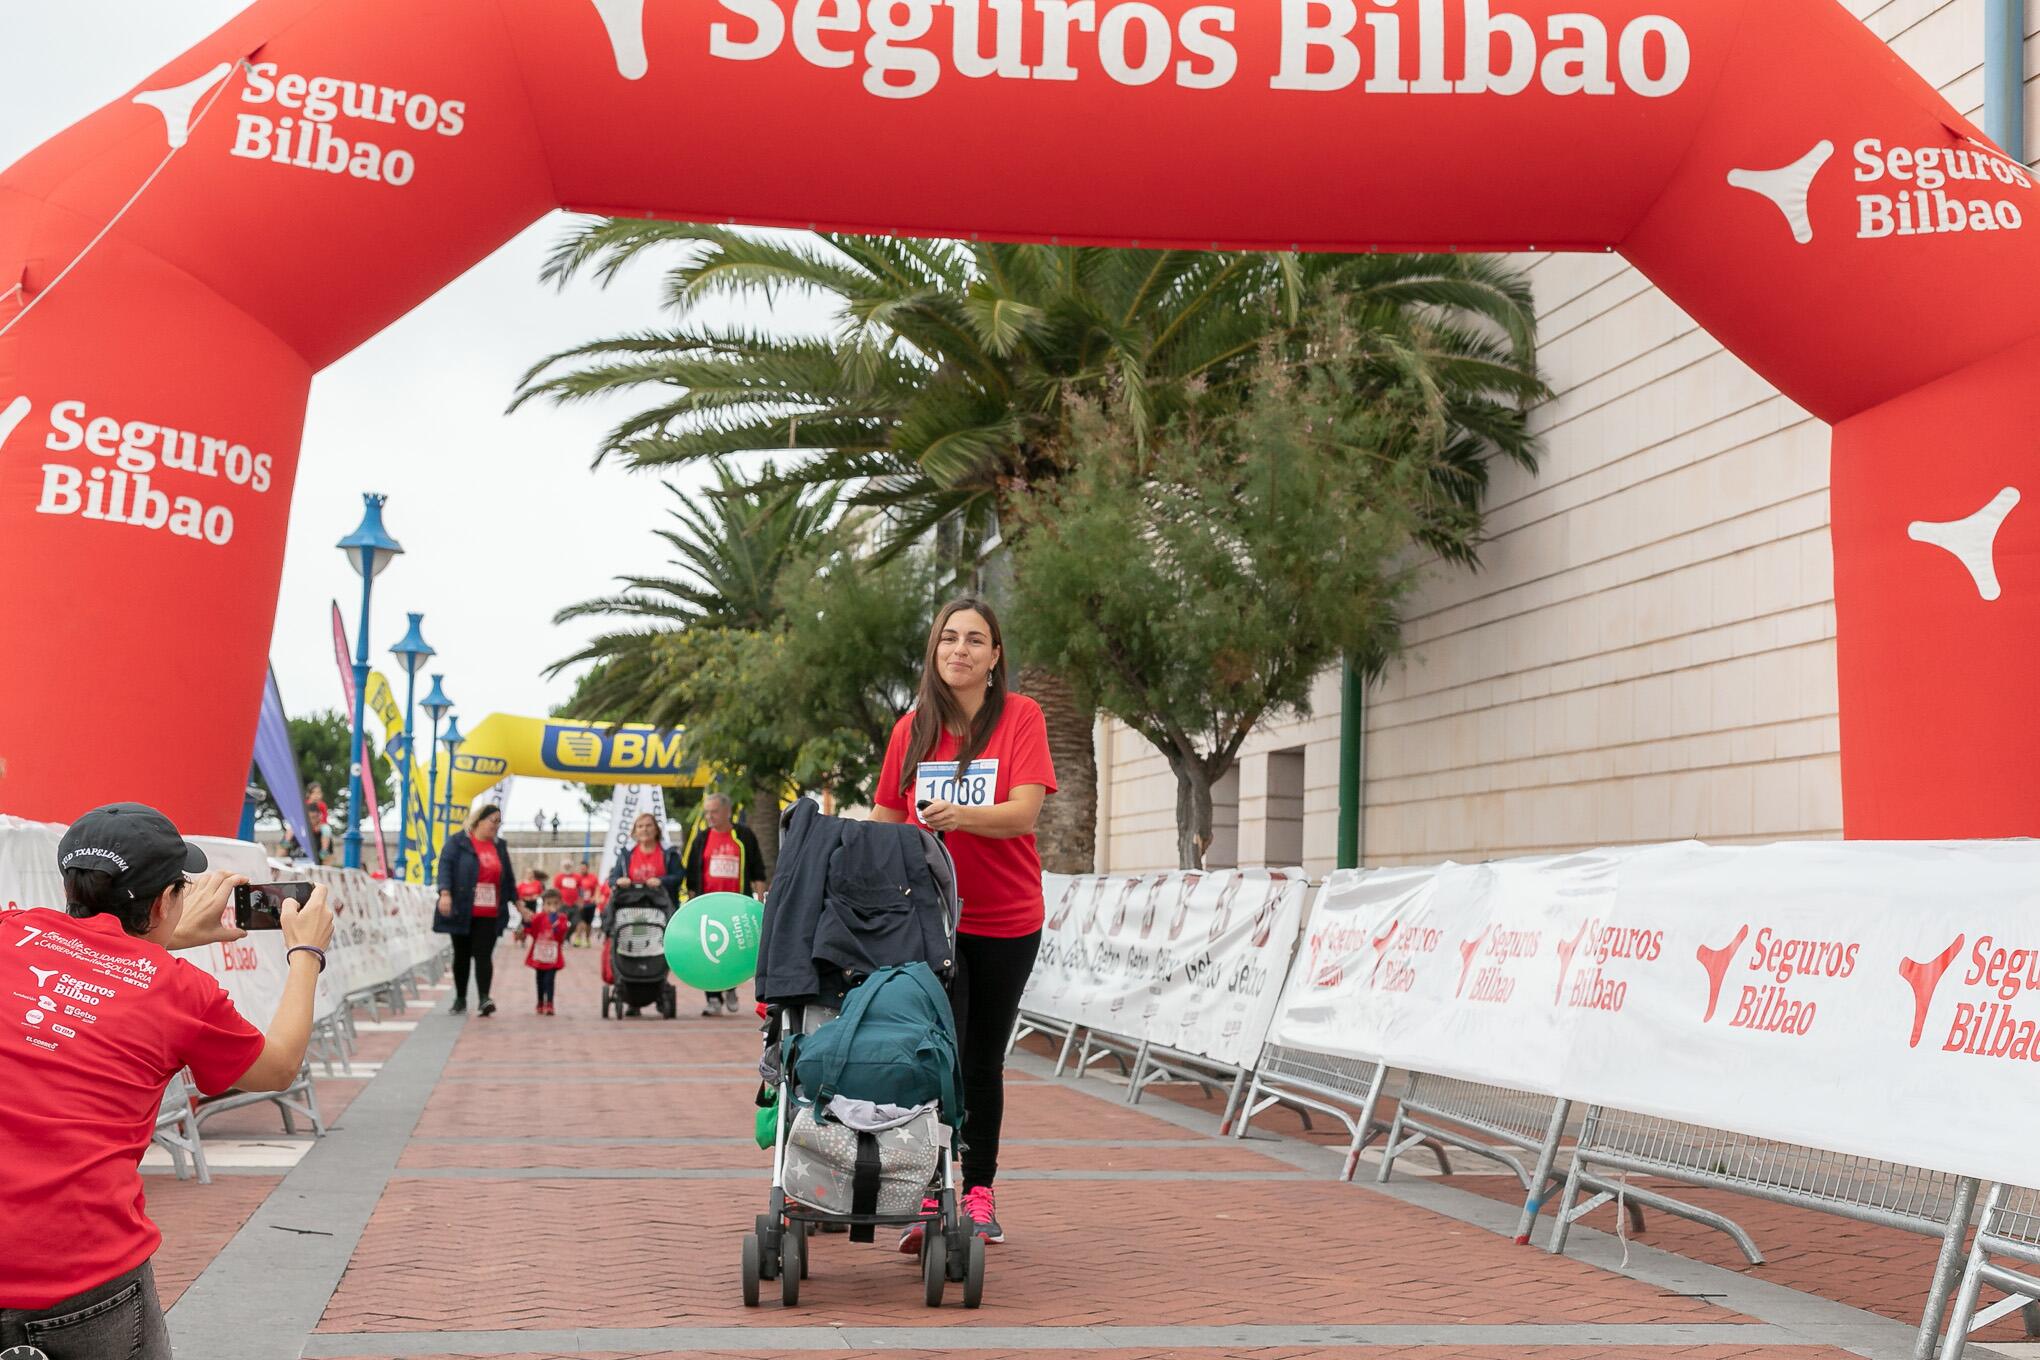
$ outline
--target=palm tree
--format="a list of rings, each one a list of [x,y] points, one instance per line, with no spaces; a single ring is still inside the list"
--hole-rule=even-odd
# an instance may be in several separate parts
[[[1311,308],[1336,306],[1357,342],[1357,362],[1384,387],[1413,387],[1427,395],[1446,449],[1438,481],[1441,503],[1478,505],[1491,456],[1532,459],[1523,407],[1544,392],[1535,374],[1533,313],[1527,285],[1505,265],[1477,256],[1307,256],[1228,252],[1113,250],[820,234],[767,236],[716,226],[601,218],[574,228],[547,263],[545,278],[562,284],[587,269],[606,285],[623,266],[654,247],[681,251],[665,282],[673,328],[593,341],[548,357],[527,373],[518,398],[573,402],[626,390],[652,393],[651,404],[611,430],[597,453],[645,469],[750,451],[794,451],[786,484],[847,486],[846,503],[885,508],[896,544],[916,542],[941,525],[961,525],[960,542],[1016,541],[1020,499],[1057,484],[1080,454],[1071,440],[1072,398],[1115,408],[1139,436],[1197,405],[1230,402],[1263,350],[1306,346]],[[1055,872],[1088,872],[1094,859],[1096,791],[1091,705],[1049,669],[1023,663],[1018,684],[1043,703],[1062,794],[1043,813],[1043,865]],[[716,300],[764,304],[791,290],[818,296],[835,312],[836,328],[824,337],[786,335],[701,319],[699,309]]]
[[[794,489],[743,481],[724,460],[711,460],[715,484],[692,496],[668,483],[678,503],[669,513],[677,526],[654,531],[673,551],[673,574],[620,576],[621,592],[569,606],[556,613],[555,622],[591,617],[626,619],[637,625],[600,634],[581,649],[547,668],[548,677],[581,663],[596,663],[574,696],[583,716],[675,726],[688,723],[683,682],[693,653],[679,642],[689,632],[763,630],[781,615],[780,596],[794,570],[803,570],[831,540],[837,522],[838,492],[829,486]],[[776,858],[777,804],[749,819],[770,864]],[[781,788],[788,770],[747,771],[757,788]],[[763,470],[767,483],[777,483],[769,463]]]

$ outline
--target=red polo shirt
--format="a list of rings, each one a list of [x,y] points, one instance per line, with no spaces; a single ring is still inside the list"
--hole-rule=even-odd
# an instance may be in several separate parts
[[[934,751],[919,764],[912,793],[902,793],[901,784],[913,714],[903,715],[891,734],[876,796],[877,805],[903,812],[917,825],[916,794],[978,807],[1006,802],[1015,787],[1038,783],[1051,795],[1057,788],[1042,712],[1033,700],[1009,694],[986,748],[967,771],[956,771],[957,739],[944,731]],[[997,840],[955,831],[945,841],[955,865],[962,906],[961,931],[996,938],[1022,938],[1042,928],[1044,916],[1042,873],[1035,835]]]
[[[125,932],[112,914],[79,919],[49,909],[0,912],[0,1253],[0,1308],[43,1309],[131,1270],[153,1255],[162,1235],[146,1216],[139,1162],[148,1146],[166,1083],[180,1068],[189,1067],[202,1091],[213,1094],[230,1088],[262,1055],[265,1038],[242,1018],[217,982],[188,962]]]

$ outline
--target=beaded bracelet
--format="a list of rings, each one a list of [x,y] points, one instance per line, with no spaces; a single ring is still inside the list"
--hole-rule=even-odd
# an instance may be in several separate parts
[[[325,970],[327,961],[325,951],[319,947],[301,943],[286,950],[286,963],[290,961],[291,956],[301,951],[308,952],[316,956],[319,963],[319,969],[322,974]]]

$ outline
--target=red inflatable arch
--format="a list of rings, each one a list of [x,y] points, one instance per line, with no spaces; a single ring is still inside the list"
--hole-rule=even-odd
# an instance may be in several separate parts
[[[309,379],[550,209],[867,231],[1126,244],[1362,250],[1619,250],[1764,377],[1836,427],[1832,481],[1846,822],[1854,837],[1986,836],[2040,831],[2040,733],[2026,696],[2040,649],[2040,516],[2014,511],[2034,462],[2040,275],[2033,182],[1831,0],[409,0],[259,0],[224,30],[0,176],[0,752],[0,808],[55,819],[113,795],[147,795],[192,827],[225,829],[238,809],[271,627]]]

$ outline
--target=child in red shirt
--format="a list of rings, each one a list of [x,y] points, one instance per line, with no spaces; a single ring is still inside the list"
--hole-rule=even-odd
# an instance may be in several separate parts
[[[528,943],[526,965],[534,971],[537,993],[537,1014],[550,1016],[556,1013],[554,1002],[557,974],[565,962],[564,944],[571,932],[572,920],[564,911],[560,892],[552,887],[542,893],[539,911],[527,917],[523,926],[523,933]]]

